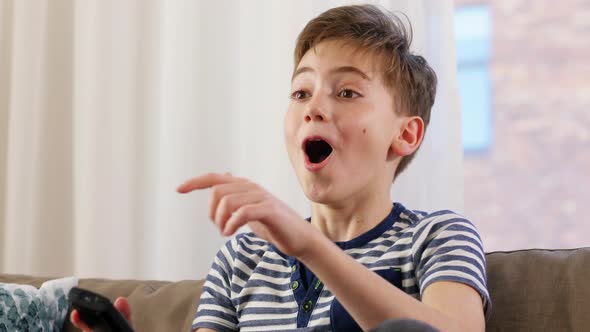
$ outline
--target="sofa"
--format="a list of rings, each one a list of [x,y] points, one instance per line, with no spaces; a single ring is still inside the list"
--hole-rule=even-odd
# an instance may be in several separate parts
[[[487,323],[486,331],[590,331],[590,287],[587,283],[590,279],[590,247],[565,250],[556,250],[536,249],[487,253],[488,288],[493,302],[493,312]],[[82,279],[79,286],[95,291],[113,299],[119,296],[127,296],[133,309],[133,318],[136,331],[190,331],[191,322],[197,307],[203,280],[193,280],[176,282],[132,280]],[[0,275],[0,282],[28,284],[38,287],[49,278],[18,275]],[[69,332],[77,330],[67,321],[63,331]]]

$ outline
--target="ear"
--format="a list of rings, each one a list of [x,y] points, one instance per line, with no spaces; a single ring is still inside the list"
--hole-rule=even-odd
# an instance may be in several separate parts
[[[390,151],[394,153],[398,156],[406,156],[411,154],[417,150],[421,143],[424,135],[424,131],[425,127],[424,122],[420,116],[413,116],[411,117],[403,117],[399,130],[393,138],[390,149]]]

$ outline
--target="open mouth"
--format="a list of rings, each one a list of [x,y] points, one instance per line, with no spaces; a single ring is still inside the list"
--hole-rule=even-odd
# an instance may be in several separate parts
[[[305,152],[308,157],[310,162],[315,164],[320,163],[326,159],[332,153],[333,149],[327,142],[320,138],[315,139],[311,139],[306,142],[304,148]]]

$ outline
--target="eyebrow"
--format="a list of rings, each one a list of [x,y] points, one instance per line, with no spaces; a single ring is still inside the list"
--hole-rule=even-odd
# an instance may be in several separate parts
[[[354,73],[371,82],[371,78],[365,73],[361,70],[355,67],[351,66],[343,66],[330,70],[330,74],[347,73]],[[303,73],[308,72],[314,72],[314,70],[310,67],[302,67],[297,69],[294,73],[292,77],[292,82],[296,76]]]

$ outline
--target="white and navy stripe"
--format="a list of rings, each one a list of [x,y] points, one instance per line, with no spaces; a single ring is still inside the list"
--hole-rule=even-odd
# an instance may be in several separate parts
[[[225,244],[216,256],[204,285],[199,306],[192,328],[206,327],[219,331],[267,331],[290,330],[308,331],[353,330],[358,327],[320,281],[295,258],[284,255],[273,246],[252,233],[237,235]],[[450,211],[441,211],[429,214],[406,209],[400,203],[395,203],[390,215],[370,231],[352,240],[335,243],[359,262],[380,275],[411,296],[420,299],[425,288],[437,281],[452,281],[467,284],[479,292],[483,299],[486,316],[490,314],[491,304],[486,285],[485,260],[483,247],[477,230],[473,224],[465,218]]]

